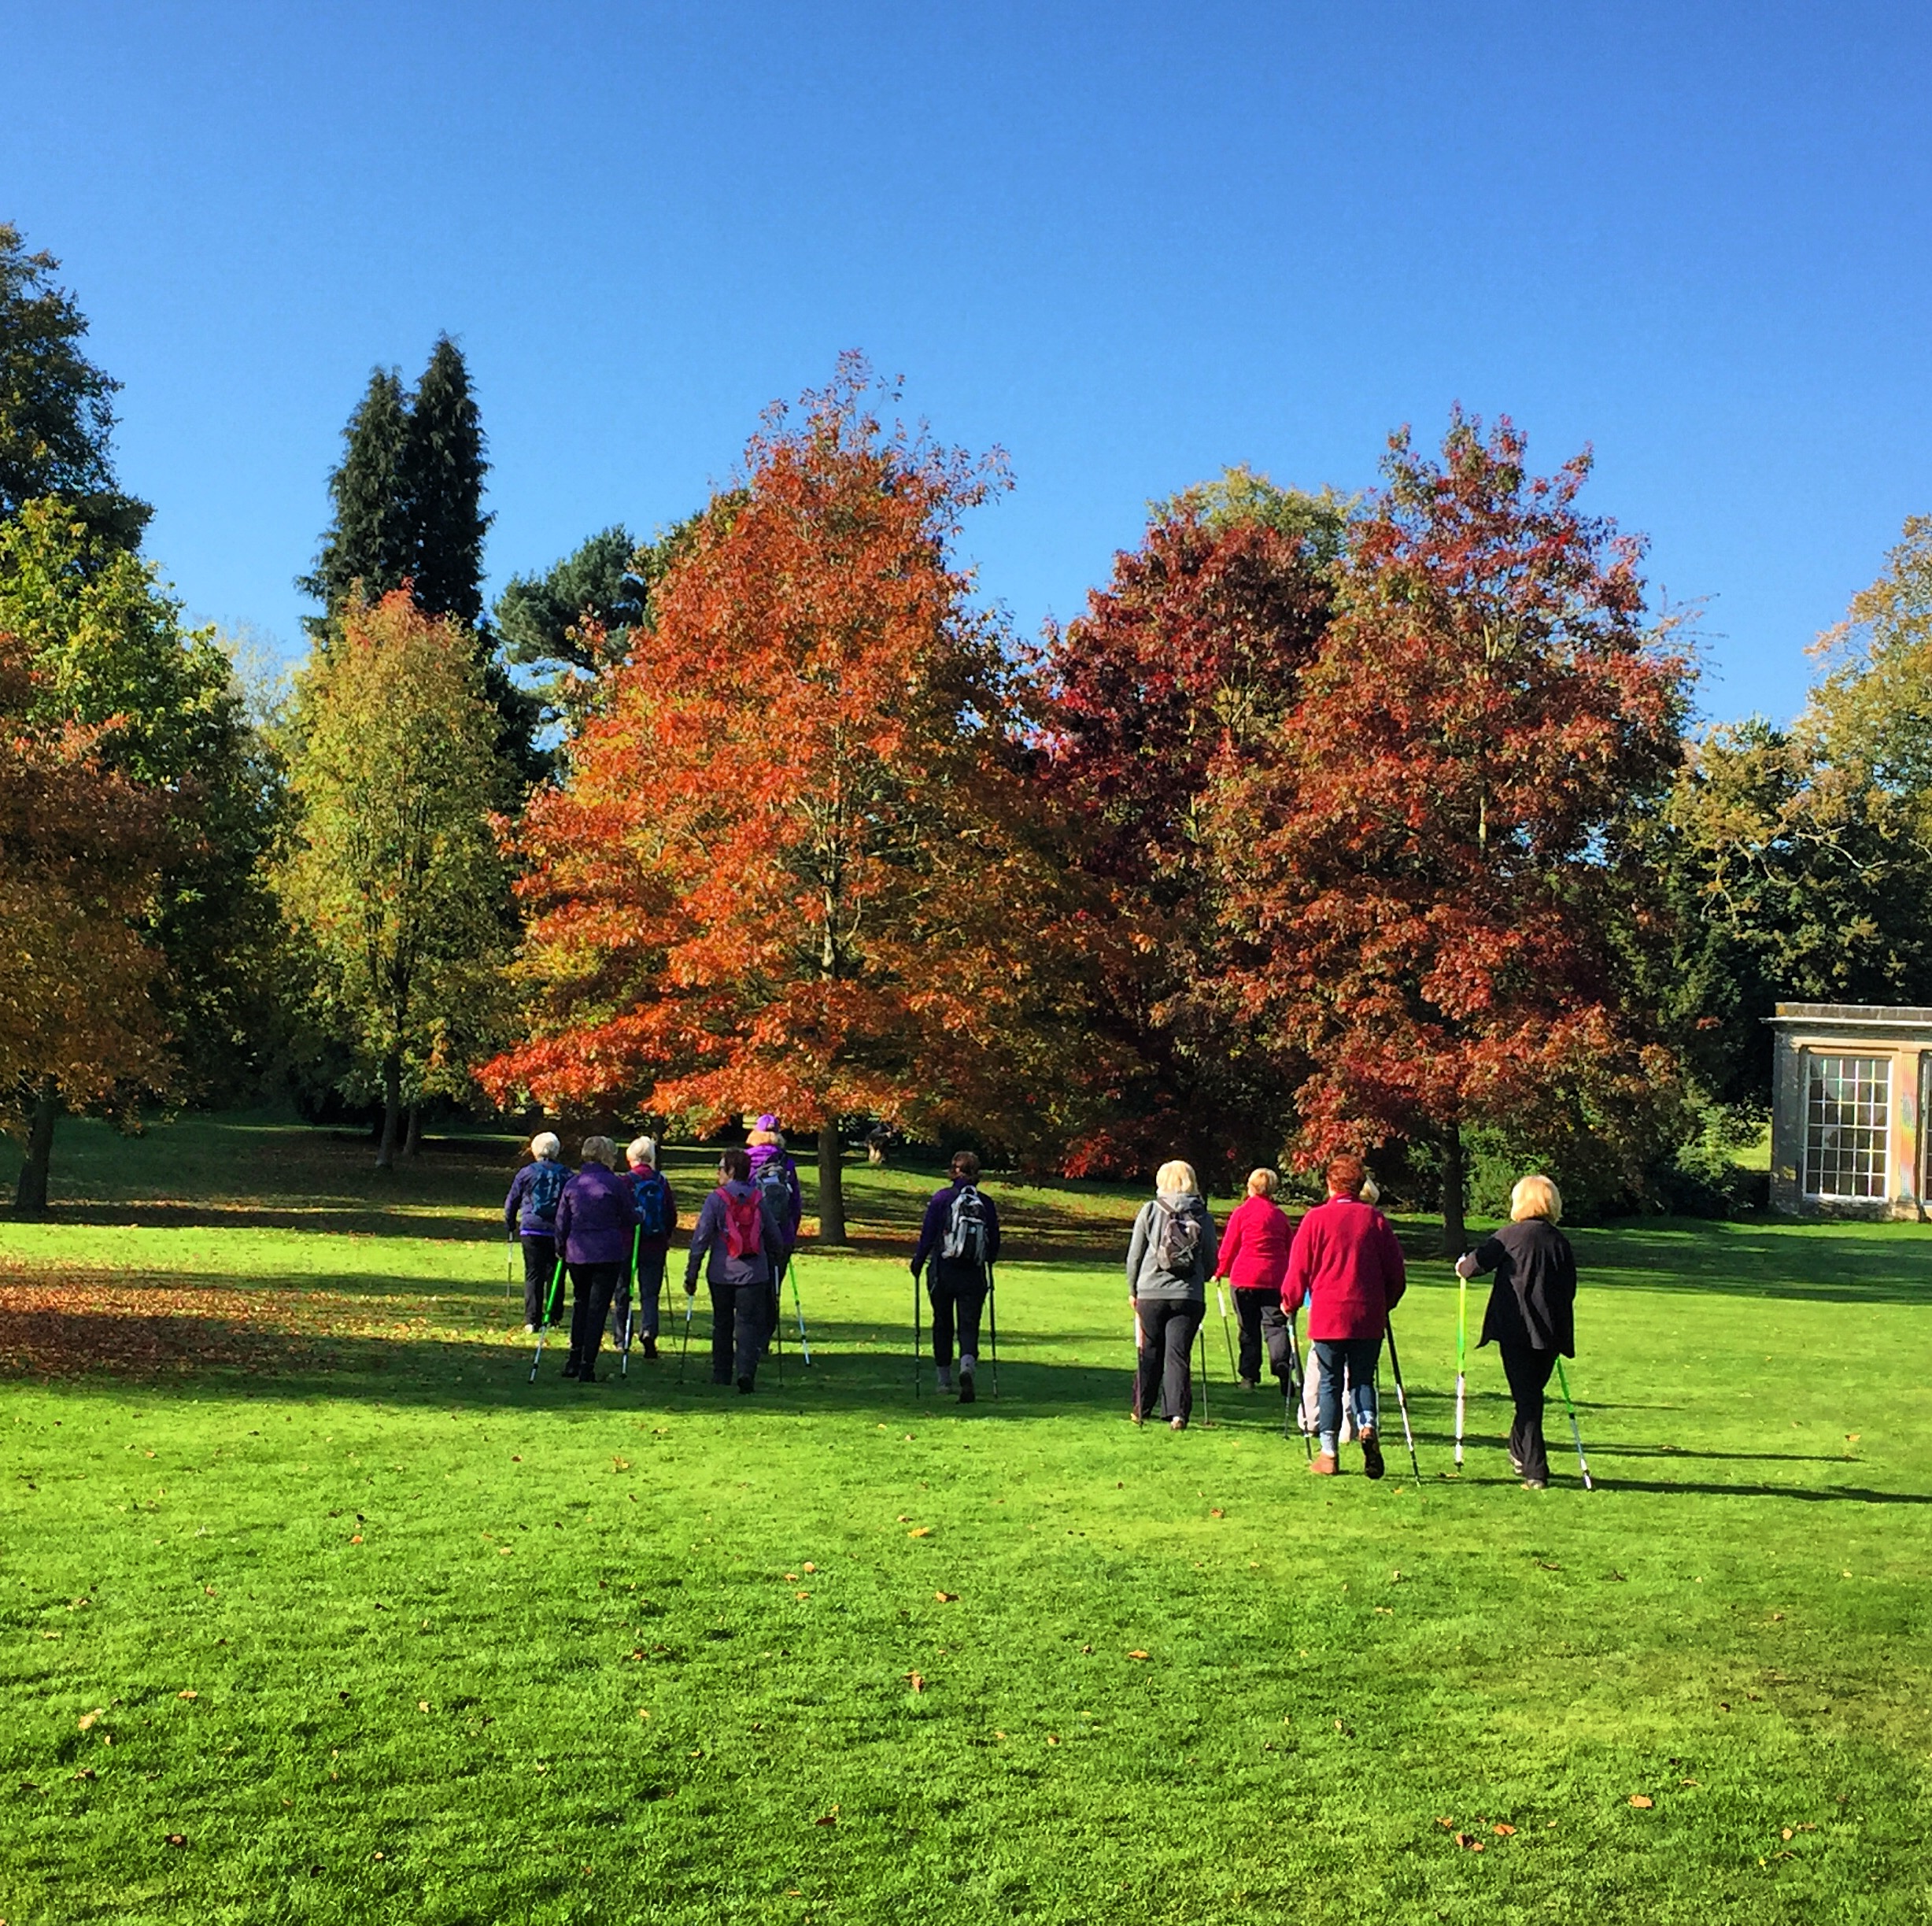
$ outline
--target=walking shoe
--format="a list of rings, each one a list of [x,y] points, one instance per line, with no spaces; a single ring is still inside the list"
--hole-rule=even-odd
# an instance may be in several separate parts
[[[581,1370],[580,1361],[577,1354],[572,1353],[568,1357],[560,1375],[566,1379],[576,1379],[580,1376]]]
[[[1540,1491],[1547,1489],[1547,1479],[1525,1477],[1523,1481],[1523,1488],[1527,1490]]]
[[[536,1325],[526,1322],[524,1329],[526,1335],[534,1335],[537,1329]]]
[[[1324,1451],[1318,1454],[1309,1462],[1308,1469],[1311,1474],[1320,1476],[1333,1476],[1337,1474],[1339,1469],[1337,1458],[1334,1454]]]
[[[736,1381],[737,1388],[740,1394],[751,1394],[754,1388],[754,1380],[749,1376],[739,1376]]]
[[[1237,1381],[1239,1388],[1247,1391],[1254,1391],[1259,1388],[1259,1379],[1252,1377],[1243,1375],[1239,1377]]]
[[[646,1334],[641,1339],[642,1355],[646,1359],[656,1360],[659,1355],[657,1341],[656,1336]]]
[[[1363,1453],[1365,1475],[1370,1480],[1380,1480],[1384,1474],[1384,1462],[1378,1437],[1373,1429],[1365,1427],[1358,1434]]]
[[[937,1388],[941,1392],[951,1392],[955,1388],[952,1367],[949,1366],[936,1367],[936,1379]]]
[[[1176,1416],[1169,1420],[1170,1429],[1177,1432],[1184,1430],[1187,1427],[1188,1421],[1185,1417]]]
[[[962,1367],[960,1373],[958,1396],[961,1403],[970,1403],[977,1401],[974,1373]]]
[[[1525,1474],[1525,1466],[1524,1461],[1511,1451],[1509,1454],[1509,1460],[1513,1473],[1520,1477]]]

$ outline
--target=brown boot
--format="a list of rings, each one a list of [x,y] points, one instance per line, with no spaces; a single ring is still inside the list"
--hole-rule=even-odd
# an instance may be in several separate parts
[[[1311,1474],[1320,1476],[1333,1476],[1338,1474],[1338,1462],[1335,1455],[1331,1452],[1323,1451],[1317,1454],[1309,1464],[1308,1469]]]
[[[1385,1464],[1377,1435],[1373,1428],[1365,1428],[1358,1436],[1363,1453],[1365,1475],[1370,1480],[1379,1480],[1384,1475]]]

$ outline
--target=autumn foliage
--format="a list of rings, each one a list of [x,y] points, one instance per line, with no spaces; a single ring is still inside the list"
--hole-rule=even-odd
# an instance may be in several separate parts
[[[842,1236],[836,1127],[844,1115],[881,1116],[922,1134],[962,1123],[1010,1143],[1050,1129],[1081,1041],[1064,962],[1077,939],[1042,802],[1025,775],[1025,687],[948,549],[961,512],[1003,485],[1003,470],[881,424],[858,362],[793,420],[775,412],[747,449],[745,488],[700,523],[685,557],[656,591],[655,633],[642,634],[570,749],[568,781],[532,802],[520,841],[530,926],[522,973],[534,999],[531,1037],[482,1073],[501,1096],[527,1092],[552,1107],[642,1111],[701,1126],[760,1108],[820,1135],[822,1236]]]
[[[1462,1132],[1488,1120],[1547,1143],[1568,1130],[1610,1135],[1670,1078],[1669,1061],[1630,995],[1618,944],[1646,911],[1628,832],[1676,770],[1686,663],[1645,623],[1638,545],[1577,511],[1587,457],[1546,479],[1527,473],[1522,438],[1505,421],[1489,434],[1458,416],[1435,463],[1394,440],[1386,490],[1354,528],[1334,619],[1266,757],[1218,786],[1211,808],[1230,920],[1250,954],[1221,973],[1219,992],[1295,1057],[1301,1154],[1311,1161],[1335,1147],[1417,1140],[1438,1150],[1452,1237],[1460,1236]]]

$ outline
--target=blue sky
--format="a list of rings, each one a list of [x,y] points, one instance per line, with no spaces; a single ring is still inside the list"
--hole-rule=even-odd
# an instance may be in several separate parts
[[[1923,6],[976,5],[209,5],[0,4],[8,106],[0,121],[0,214],[61,257],[121,396],[124,480],[157,505],[150,545],[194,612],[294,641],[342,424],[377,362],[416,374],[443,328],[468,354],[491,444],[492,582],[547,563],[611,520],[648,532],[729,478],[762,405],[825,380],[840,348],[861,347],[948,441],[1010,451],[1018,486],[968,529],[983,585],[1025,630],[1070,613],[1141,528],[1146,500],[1243,460],[1288,483],[1367,486],[1391,427],[1438,435],[1452,402],[1516,418],[1542,467],[1594,445],[1590,505],[1652,538],[1651,580],[1675,602],[1705,601],[1709,712],[1790,714],[1804,698],[1807,644],[1878,571],[1908,512],[1932,512],[1932,17]]]

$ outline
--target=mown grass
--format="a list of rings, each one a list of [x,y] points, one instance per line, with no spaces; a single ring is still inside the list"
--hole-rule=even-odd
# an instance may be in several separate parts
[[[1207,1424],[1178,1437],[1125,1422],[1129,1333],[1117,1256],[1132,1198],[1095,1186],[999,1187],[1015,1239],[1000,1285],[1001,1396],[966,1410],[911,1396],[903,1244],[928,1178],[854,1170],[857,1253],[800,1265],[815,1358],[742,1399],[666,1360],[586,1390],[530,1369],[497,1237],[508,1144],[450,1145],[386,1189],[360,1145],[285,1126],[185,1122],[131,1144],[79,1128],[63,1138],[66,1197],[48,1225],[0,1225],[1,1917],[8,1921],[720,1920],[1923,1920],[1932,1906],[1928,1865],[1929,1236],[1916,1226],[1645,1225],[1579,1234],[1586,1284],[1576,1377],[1597,1492],[1553,1448],[1559,1484],[1540,1496],[1516,1488],[1498,1444],[1507,1415],[1492,1352],[1474,1364],[1470,1462],[1449,1476],[1455,1292],[1424,1225],[1401,1332],[1424,1477],[1311,1483],[1271,1396],[1233,1392],[1214,1329]]]

